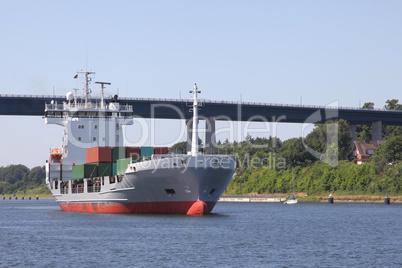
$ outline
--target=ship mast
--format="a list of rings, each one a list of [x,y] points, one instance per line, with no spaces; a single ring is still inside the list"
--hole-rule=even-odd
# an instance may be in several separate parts
[[[91,74],[95,74],[95,72],[91,72],[85,71],[86,72],[80,71],[82,72],[76,72],[79,73],[84,73],[85,75],[85,107],[88,107],[88,103],[89,93],[90,95],[88,85],[91,80],[92,79],[88,76]]]
[[[109,82],[95,82],[95,84],[101,84],[101,109],[104,109],[104,85],[111,85],[111,83]]]
[[[191,154],[192,156],[196,156],[199,154],[198,145],[198,106],[197,93],[201,93],[201,91],[198,91],[198,88],[196,84],[195,84],[192,91],[189,92],[192,93],[193,93],[193,122],[192,135]]]

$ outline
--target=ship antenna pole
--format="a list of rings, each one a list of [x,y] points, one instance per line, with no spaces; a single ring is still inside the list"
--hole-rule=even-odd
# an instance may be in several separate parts
[[[77,72],[80,73],[84,73],[85,75],[85,107],[88,107],[88,101],[89,93],[88,84],[91,79],[88,75],[93,74],[94,74],[94,72],[90,72],[87,71],[83,72]]]
[[[95,84],[101,84],[101,108],[104,109],[104,85],[111,85],[111,83],[109,82],[95,82]]]
[[[198,91],[198,88],[196,84],[195,83],[193,90],[189,92],[192,93],[193,93],[193,123],[192,134],[192,138],[191,155],[193,156],[197,156],[198,154],[198,106],[197,93],[201,93],[201,91]]]
[[[89,107],[87,106],[88,102],[88,72],[85,72],[85,107]]]

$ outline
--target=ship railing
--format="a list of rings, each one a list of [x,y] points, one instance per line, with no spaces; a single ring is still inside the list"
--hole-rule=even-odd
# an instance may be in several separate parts
[[[60,194],[68,194],[68,187],[61,187],[60,190]]]
[[[100,104],[101,103],[97,103],[89,102],[86,106],[85,103],[80,102],[78,103],[69,103],[63,102],[62,104],[58,103],[49,103],[45,104],[45,109],[48,110],[60,110],[81,109],[85,109],[92,110],[90,109],[97,110],[101,109],[104,110],[109,110],[119,112],[132,112],[133,110],[133,106],[128,104],[120,105],[118,110],[114,109],[110,109],[110,105],[106,105],[102,108]]]
[[[87,189],[88,193],[100,192],[101,190],[101,186],[99,185],[89,185]]]
[[[78,186],[73,186],[72,188],[72,192],[73,194],[78,193],[83,193],[84,191],[84,187],[80,185],[76,185]]]

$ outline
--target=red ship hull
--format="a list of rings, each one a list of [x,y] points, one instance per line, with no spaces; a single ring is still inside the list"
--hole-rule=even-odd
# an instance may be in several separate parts
[[[98,213],[128,214],[181,214],[200,215],[204,215],[210,213],[215,206],[216,202],[188,201],[179,201],[177,202],[141,202],[129,203],[131,202],[123,203],[110,202],[104,203],[97,203],[81,202],[83,203],[74,202],[68,203],[60,202],[59,205],[64,211],[75,212]],[[194,211],[193,206],[199,204],[196,202],[202,202],[206,206],[197,211],[202,211],[197,214],[193,214],[192,211]]]

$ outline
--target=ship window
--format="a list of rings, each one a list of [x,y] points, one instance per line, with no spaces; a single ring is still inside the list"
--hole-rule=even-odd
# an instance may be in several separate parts
[[[58,182],[56,179],[54,182],[54,188],[57,189],[58,189]]]
[[[93,137],[93,141],[96,141],[96,137]]]
[[[104,138],[103,136],[102,141],[105,141],[105,137]]]
[[[94,129],[97,129],[99,127],[96,125],[94,125]]]
[[[78,141],[81,141],[81,137],[78,137]]]
[[[210,195],[212,195],[215,191],[217,189],[212,189],[209,194]]]

